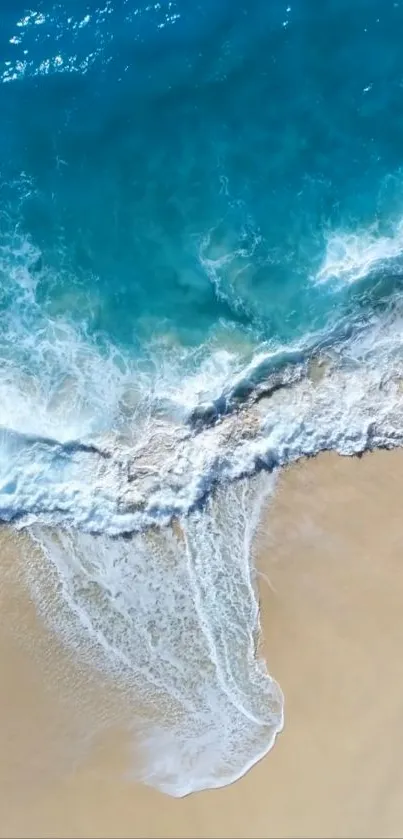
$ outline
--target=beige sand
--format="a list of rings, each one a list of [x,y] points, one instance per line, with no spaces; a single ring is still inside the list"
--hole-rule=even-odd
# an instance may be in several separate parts
[[[124,738],[117,730],[104,737],[85,764],[75,768],[65,757],[66,743],[79,735],[79,726],[72,731],[68,713],[43,684],[50,672],[68,674],[70,665],[47,631],[40,628],[22,587],[6,575],[0,590],[0,837],[252,837],[398,837],[403,835],[403,669],[401,665],[403,638],[403,452],[379,453],[355,460],[325,455],[284,472],[259,538],[259,567],[270,579],[271,588],[262,580],[262,616],[270,670],[279,681],[286,695],[286,725],[272,752],[241,780],[229,788],[174,800],[122,778],[127,759]],[[1,543],[2,567],[11,568],[15,546],[7,533]],[[22,639],[28,632],[33,641],[30,650]],[[19,635],[6,627],[20,625]]]

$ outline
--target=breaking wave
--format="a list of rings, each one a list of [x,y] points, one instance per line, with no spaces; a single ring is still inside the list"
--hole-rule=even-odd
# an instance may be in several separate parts
[[[155,337],[139,358],[55,311],[37,303],[37,285],[43,271],[40,253],[19,232],[2,252],[2,291],[5,313],[0,356],[0,520],[28,530],[37,547],[43,567],[30,562],[25,571],[42,616],[81,657],[124,682],[134,707],[144,711],[133,715],[132,735],[136,750],[135,776],[174,796],[233,782],[270,749],[283,724],[283,696],[258,653],[260,626],[252,543],[263,505],[272,493],[277,469],[298,459],[331,449],[348,456],[381,446],[393,447],[403,443],[403,362],[402,353],[403,301],[396,283],[391,297],[376,308],[358,310],[356,318],[344,316],[334,325],[288,344],[230,340],[215,335],[195,350]],[[389,246],[389,276],[400,256],[398,246]],[[378,262],[369,262],[367,245],[361,246],[372,277]],[[372,250],[385,256],[385,242]]]

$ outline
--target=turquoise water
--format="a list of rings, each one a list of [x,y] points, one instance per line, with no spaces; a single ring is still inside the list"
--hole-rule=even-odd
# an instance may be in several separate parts
[[[71,2],[66,9],[46,3],[27,14],[23,6],[2,11],[3,64],[2,107],[2,178],[7,186],[2,205],[42,254],[35,270],[35,299],[43,315],[56,313],[133,352],[149,341],[151,333],[170,332],[186,345],[199,345],[223,322],[268,341],[291,341],[354,309],[362,294],[346,285],[316,287],[312,280],[322,264],[329,234],[336,230],[353,231],[376,224],[389,230],[401,211],[401,120],[398,116],[403,66],[399,39],[403,13],[399,3],[343,3],[339,1],[323,3],[320,13],[312,3],[203,4],[196,9],[178,1],[145,6],[106,4],[104,9]],[[238,253],[235,264],[208,272],[202,257]],[[210,235],[211,248],[202,245]]]
[[[153,700],[164,710],[164,733],[150,735],[150,743],[168,742],[173,764],[156,764],[147,777],[173,795],[233,780],[270,747],[283,722],[280,690],[253,656],[259,616],[253,588],[252,531],[234,526],[234,522],[258,521],[258,507],[272,485],[266,474],[293,460],[331,448],[345,454],[401,443],[403,231],[402,4],[388,0],[323,0],[187,3],[183,1],[53,4],[45,0],[31,8],[3,1],[0,11],[0,185],[0,518],[32,530],[63,582],[65,598],[85,637],[92,634],[115,670],[118,660],[143,697],[153,682]],[[188,614],[182,629],[174,631],[170,652],[156,658],[159,641],[149,641],[150,613],[142,613],[147,589],[168,598],[153,633],[168,638],[166,615]],[[195,708],[177,674],[189,674],[201,658],[215,677],[194,686]],[[185,543],[162,530],[165,548],[147,542],[149,526],[168,525],[173,516],[179,519]],[[101,614],[97,598],[82,596],[88,575],[106,600]],[[193,640],[194,659],[178,639],[186,624]],[[142,640],[154,652],[140,664],[133,650]],[[239,580],[228,562],[228,526],[232,527],[231,559],[239,561]],[[125,624],[125,639],[111,630],[117,611]],[[166,707],[172,701],[182,706],[174,727]],[[133,535],[130,561],[126,544],[108,538]],[[178,569],[165,570],[163,556],[172,554]],[[148,576],[136,587],[141,563],[148,563]],[[59,527],[57,550],[46,528]],[[93,548],[94,533],[103,541],[103,552]],[[132,618],[141,612],[142,636]],[[200,621],[189,629],[195,607]],[[149,595],[149,610],[156,610],[155,596]],[[176,676],[165,667],[176,659]],[[137,572],[126,577],[128,562]],[[200,631],[206,648],[198,649]]]

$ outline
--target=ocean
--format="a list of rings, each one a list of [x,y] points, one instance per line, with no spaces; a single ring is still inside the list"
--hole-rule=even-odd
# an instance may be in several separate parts
[[[0,10],[0,312],[0,520],[28,533],[40,561],[27,564],[27,579],[41,615],[84,662],[125,686],[132,703],[142,760],[141,779],[174,796],[235,781],[270,749],[284,721],[284,697],[259,655],[259,607],[253,545],[262,507],[274,491],[279,468],[328,449],[347,455],[402,444],[403,208],[403,119],[402,3],[390,0],[310,0],[192,3],[176,0],[147,3],[105,0],[104,4],[42,1],[29,8],[17,1],[3,0]]]

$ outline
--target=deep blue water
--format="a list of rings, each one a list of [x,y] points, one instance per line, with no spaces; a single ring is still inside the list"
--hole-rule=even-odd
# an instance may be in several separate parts
[[[198,344],[223,320],[253,331],[262,338],[286,341],[320,327],[363,300],[363,288],[314,286],[312,279],[322,262],[329,230],[355,230],[377,223],[387,231],[401,213],[403,58],[401,47],[403,7],[400,2],[362,0],[352,3],[341,0],[237,3],[222,1],[195,4],[174,0],[149,5],[132,3],[66,4],[39,3],[30,13],[22,3],[1,3],[1,166],[3,206],[40,251],[36,297],[40,307],[78,321],[85,317],[89,330],[134,348],[153,332],[173,330],[183,343]],[[228,267],[220,270],[220,293],[200,260],[201,243],[210,231],[220,253],[239,250],[236,278]],[[30,195],[20,183],[29,180]]]

